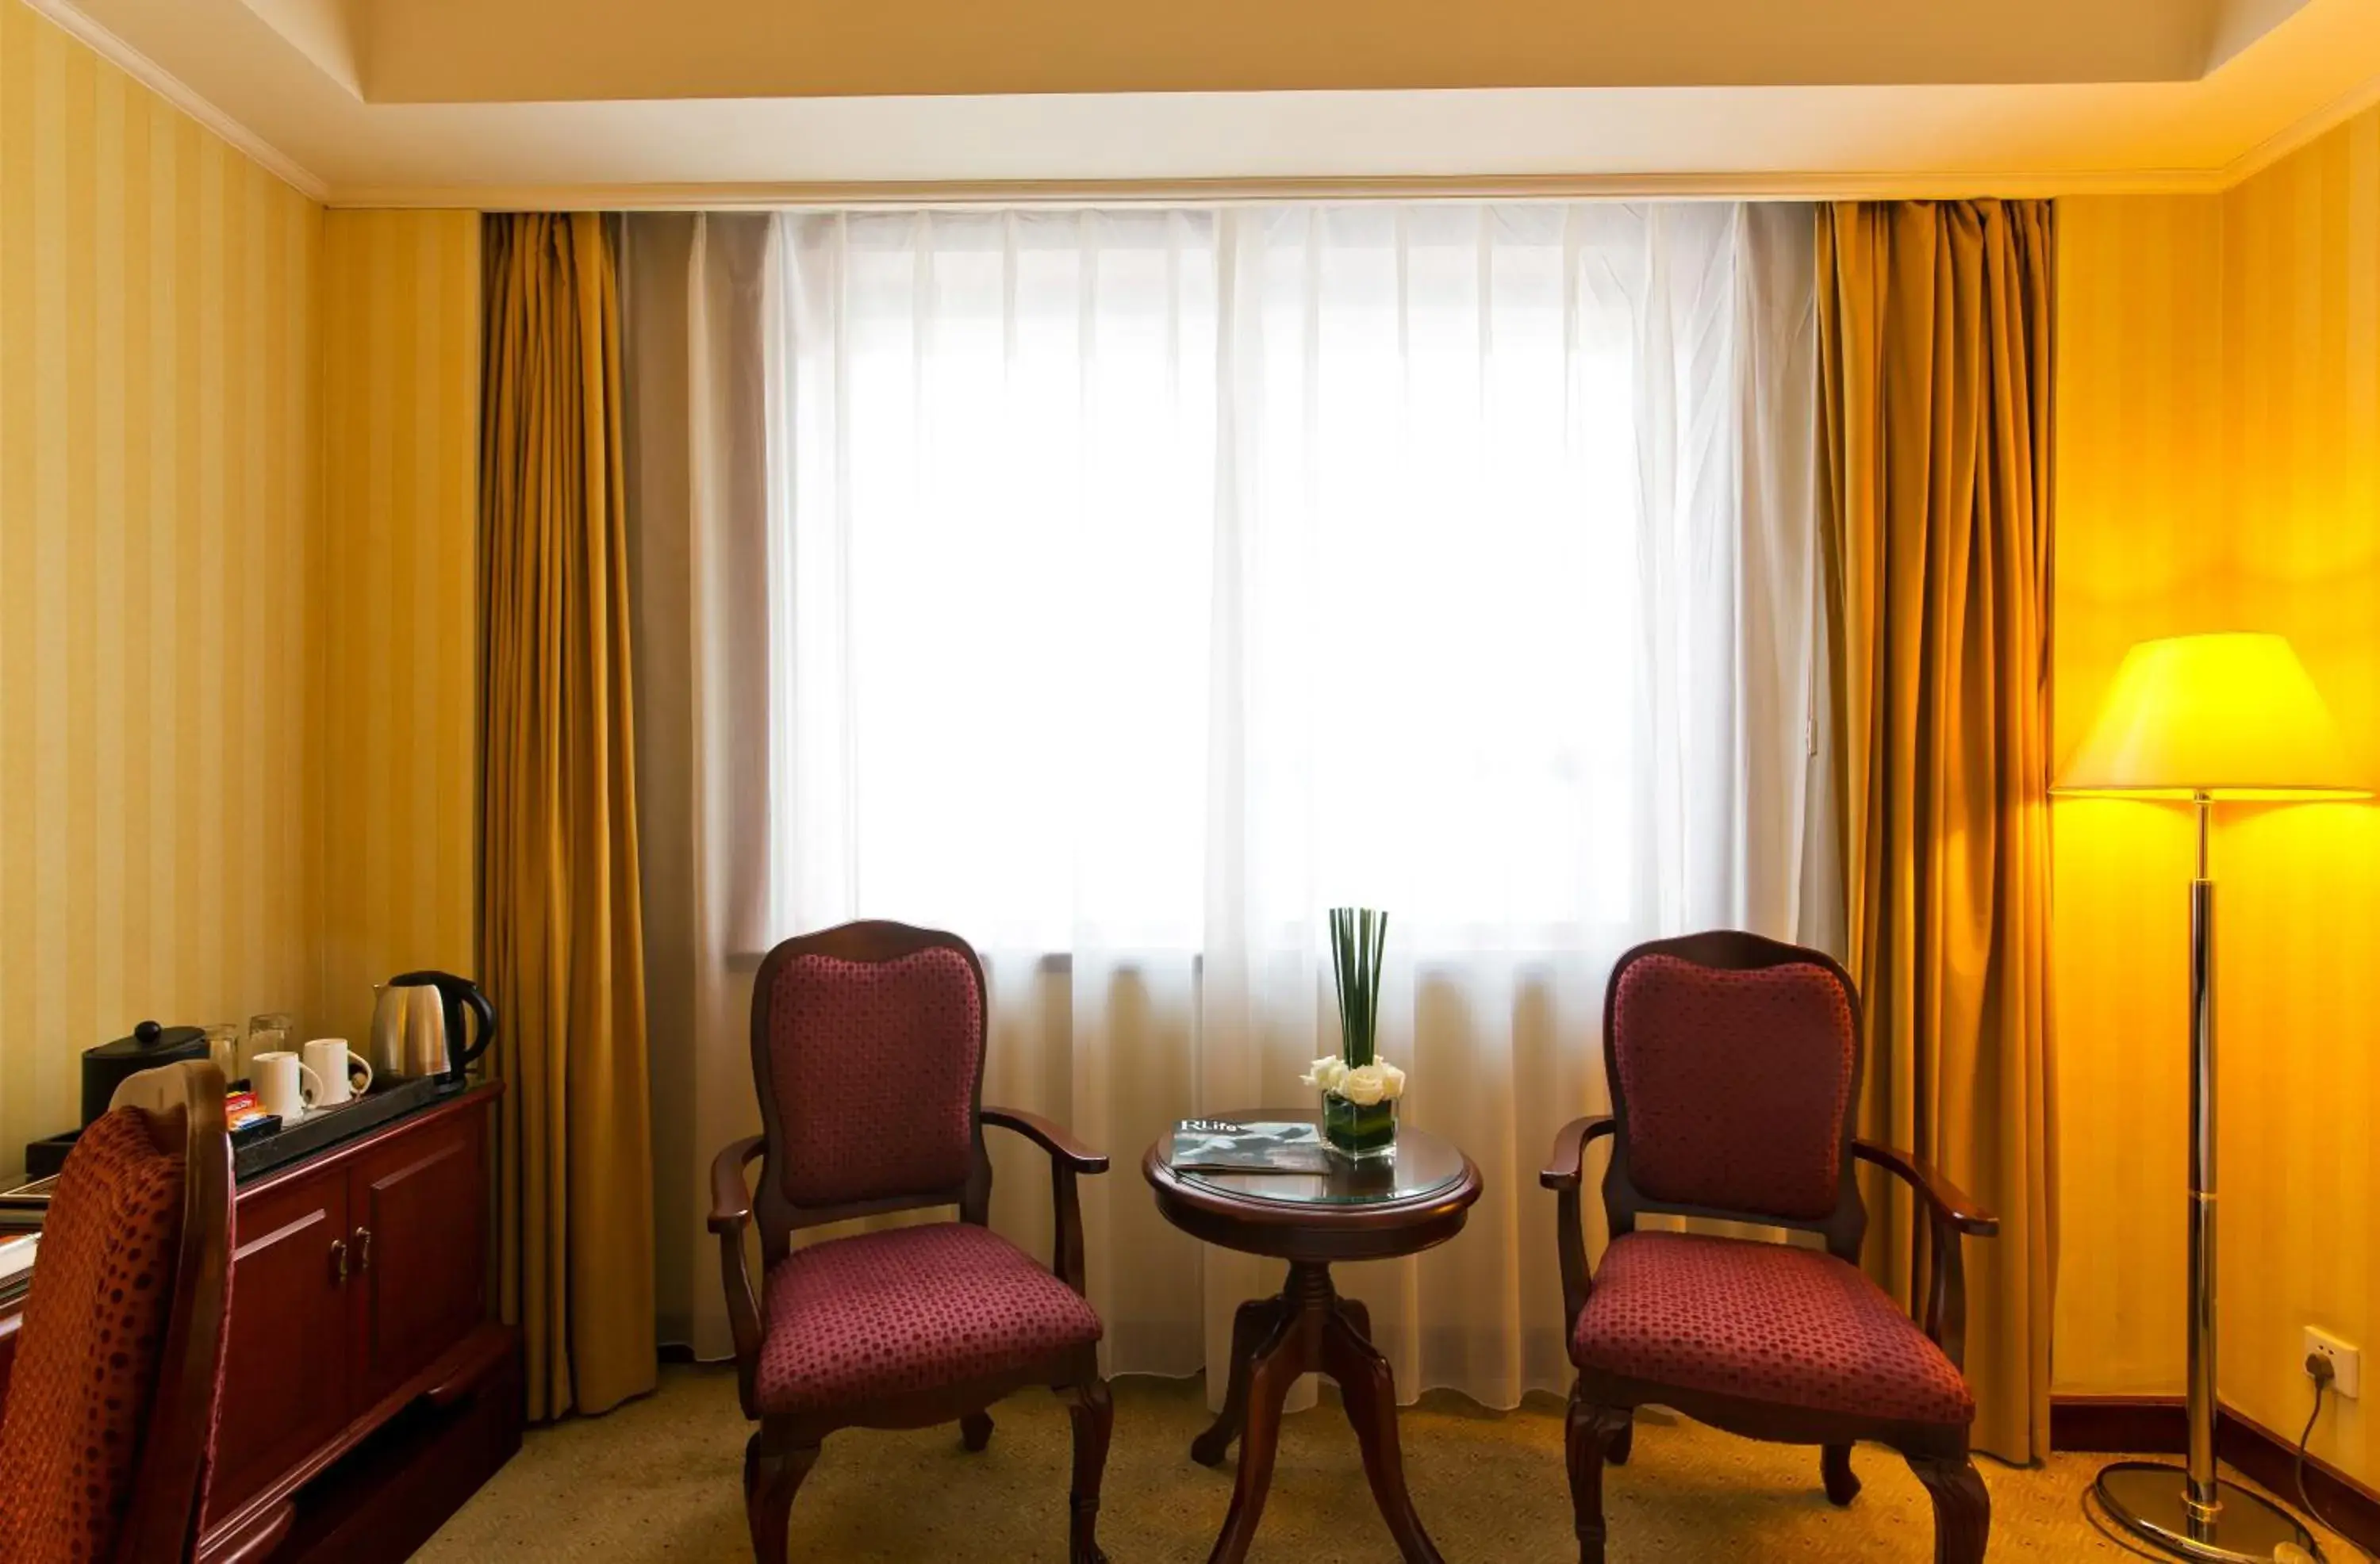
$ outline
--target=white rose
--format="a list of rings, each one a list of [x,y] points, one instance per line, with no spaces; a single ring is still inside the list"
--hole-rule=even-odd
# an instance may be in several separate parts
[[[1348,1073],[1343,1061],[1335,1055],[1316,1060],[1309,1071],[1302,1079],[1305,1084],[1327,1091],[1334,1091],[1340,1088]]]
[[[1382,1065],[1374,1063],[1347,1070],[1338,1088],[1340,1095],[1357,1106],[1369,1106],[1381,1102],[1387,1094],[1387,1080]]]
[[[1384,1084],[1384,1099],[1393,1101],[1402,1097],[1405,1087],[1406,1074],[1402,1070],[1384,1061],[1378,1061],[1377,1067],[1381,1074]]]

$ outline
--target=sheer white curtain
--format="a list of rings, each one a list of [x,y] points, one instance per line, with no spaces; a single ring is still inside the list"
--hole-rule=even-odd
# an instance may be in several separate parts
[[[1296,1074],[1336,1037],[1323,970],[1323,909],[1355,903],[1390,911],[1383,1050],[1410,1069],[1409,1120],[1458,1141],[1481,1164],[1488,1191],[1457,1241],[1413,1262],[1347,1269],[1407,1395],[1447,1385],[1494,1406],[1565,1384],[1549,1202],[1533,1176],[1560,1121],[1601,1105],[1599,989],[1613,956],[1641,938],[1725,924],[1831,943],[1839,886],[1820,820],[1815,555],[1811,219],[1806,207],[1704,204],[1293,207],[1148,212],[792,213],[779,216],[766,269],[766,939],[867,915],[952,927],[982,949],[994,986],[987,1097],[1048,1111],[1115,1156],[1116,1172],[1086,1185],[1092,1295],[1108,1321],[1111,1370],[1184,1373],[1224,1361],[1231,1308],[1279,1279],[1167,1229],[1135,1172],[1141,1149],[1183,1114],[1303,1100]],[[1023,1243],[1047,1247],[1045,1181],[1014,1150],[1002,1152],[995,1220]],[[713,1020],[697,1049],[739,1055],[739,1018]],[[750,866],[762,843],[749,810],[723,864]]]
[[[774,221],[768,215],[633,214],[623,223],[622,267],[632,634],[636,647],[637,756],[655,1172],[656,1301],[660,1339],[715,1359],[732,1353],[714,1243],[706,1231],[710,1161],[722,1146],[759,1128],[747,1043],[753,952],[768,943],[766,857],[752,845],[766,839],[769,813],[766,732],[769,711],[767,384],[773,297]]]

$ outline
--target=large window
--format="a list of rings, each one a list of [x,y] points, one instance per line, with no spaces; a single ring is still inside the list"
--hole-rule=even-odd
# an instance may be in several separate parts
[[[1806,679],[1778,662],[1808,654],[1807,496],[1791,493],[1808,409],[1766,409],[1754,390],[1765,361],[1807,333],[1806,245],[1766,257],[1757,208],[1706,206],[1353,207],[1134,212],[796,214],[780,220],[771,418],[771,919],[780,933],[867,915],[944,925],[990,949],[1198,951],[1221,939],[1272,945],[1318,938],[1321,906],[1354,901],[1395,909],[1406,952],[1559,949],[1698,922],[1748,922],[1762,767],[1791,775],[1806,740]]]
[[[1638,939],[1724,923],[1825,942],[1828,845],[1803,838],[1829,744],[1815,699],[1813,212],[1721,204],[1354,206],[1086,212],[869,212],[638,218],[630,223],[631,419],[638,491],[641,791],[657,1012],[675,1016],[705,1147],[747,1127],[751,952],[786,935],[867,915],[949,927],[976,944],[990,978],[986,1097],[1050,1114],[1122,1161],[1189,1115],[1302,1100],[1299,1073],[1336,1040],[1323,912],[1350,902],[1390,910],[1379,1048],[1409,1073],[1410,1121],[1464,1146],[1489,1183],[1464,1244],[1349,1274],[1404,1386],[1452,1386],[1495,1406],[1570,1380],[1551,1246],[1513,1243],[1528,1172],[1566,1118],[1605,1106],[1596,1027],[1610,958]],[[1193,1373],[1261,1283],[1254,1259],[1184,1242],[1130,1179],[1085,1183],[1087,1270],[1112,1372]],[[996,1140],[995,1226],[1031,1248],[1047,1241],[1046,1170]]]

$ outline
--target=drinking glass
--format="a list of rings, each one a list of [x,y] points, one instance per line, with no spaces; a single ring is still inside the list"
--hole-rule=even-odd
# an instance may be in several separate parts
[[[295,1032],[295,1019],[286,1013],[266,1012],[251,1016],[249,1024],[244,1052],[240,1061],[240,1073],[245,1076],[251,1074],[254,1058],[263,1052],[289,1050],[293,1046],[291,1039]]]
[[[235,1024],[212,1024],[203,1028],[209,1058],[221,1073],[227,1087],[245,1074],[240,1051],[241,1031]]]

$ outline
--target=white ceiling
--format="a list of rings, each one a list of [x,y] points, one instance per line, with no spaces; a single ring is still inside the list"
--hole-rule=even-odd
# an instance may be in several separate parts
[[[323,199],[342,204],[642,205],[951,196],[1263,195],[1346,188],[1828,194],[2220,188],[2380,95],[2380,0],[29,0]]]

